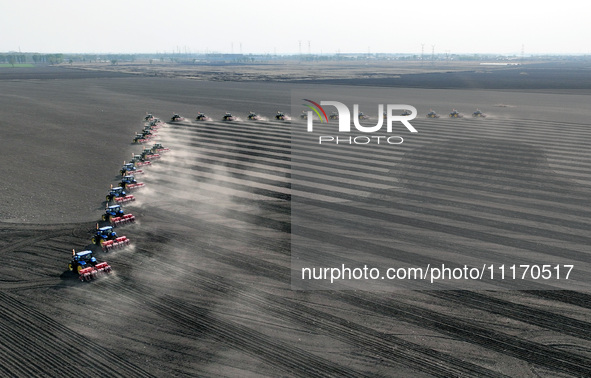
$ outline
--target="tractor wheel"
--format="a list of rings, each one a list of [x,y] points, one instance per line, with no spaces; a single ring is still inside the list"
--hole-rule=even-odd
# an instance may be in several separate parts
[[[107,219],[107,215],[105,214],[102,215],[102,220],[105,221],[109,220]]]
[[[74,268],[71,262],[70,264],[69,262],[68,267],[69,271],[73,272],[74,270]]]
[[[109,195],[106,196],[106,201],[109,202],[111,201],[111,199]]]
[[[79,265],[78,264],[77,269],[78,274],[80,274],[80,271],[83,269],[81,265]]]
[[[96,237],[93,237],[91,241],[91,243],[96,245],[97,244],[97,240]]]

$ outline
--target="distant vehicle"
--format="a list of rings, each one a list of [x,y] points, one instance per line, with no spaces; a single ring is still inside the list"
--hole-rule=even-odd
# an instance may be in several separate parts
[[[150,113],[149,113],[145,116],[144,120],[146,121],[150,121],[154,120],[154,116]]]
[[[211,119],[211,118],[207,116],[203,113],[198,113],[196,117],[196,120],[199,121],[210,121]]]
[[[251,111],[251,113],[250,111],[247,117],[248,120],[259,120],[262,118],[259,115]]]
[[[226,113],[225,114],[222,119],[224,121],[235,121],[236,119],[236,117],[232,116],[232,114],[228,112]]]
[[[275,116],[275,119],[278,120],[287,120],[289,119],[287,115],[286,116],[284,112],[278,111]]]
[[[124,210],[122,209],[120,205],[113,205],[111,206],[107,206],[105,210],[105,214],[102,215],[102,220],[110,223],[114,227],[135,222],[135,217],[131,214],[125,214]]]
[[[330,116],[329,117],[330,120],[338,120],[339,118],[338,112],[332,112]]]
[[[366,115],[362,112],[359,112],[358,117],[359,120],[366,120],[370,118],[370,117]]]
[[[98,262],[91,251],[87,250],[76,253],[74,249],[72,251],[72,258],[67,268],[72,272],[78,275],[81,281],[89,281],[97,278],[100,274],[112,272],[111,266],[106,262]]]
[[[169,152],[170,150],[169,148],[165,148],[161,143],[155,143],[150,150],[151,150],[152,153],[157,154],[155,153],[160,153]]]
[[[484,118],[486,117],[486,114],[485,114],[478,109],[472,114],[473,117],[477,117]]]
[[[150,138],[143,135],[144,134],[137,133],[132,141],[132,143],[140,144],[143,143],[147,142]]]
[[[184,121],[184,118],[182,117],[178,114],[173,114],[173,116],[171,118],[171,122],[179,122]]]
[[[452,112],[450,112],[449,117],[452,118],[461,118],[464,116],[455,109],[452,109]]]
[[[401,114],[401,116],[409,116],[413,113],[410,111],[405,109]]]
[[[440,117],[437,113],[432,110],[430,110],[430,112],[425,116],[428,118],[438,118]]]
[[[154,152],[153,152],[151,148],[145,148],[140,155],[140,157],[144,160],[148,161],[158,159],[162,157],[158,154]]]
[[[308,115],[306,111],[304,110],[303,110],[301,115],[300,116],[301,119],[307,119],[308,117]]]
[[[164,125],[163,124],[161,120],[157,118],[155,118],[150,121],[149,122],[147,126],[150,126],[151,129],[157,129]]]
[[[135,167],[144,166],[148,166],[152,164],[145,156],[132,154],[132,158],[130,161]]]

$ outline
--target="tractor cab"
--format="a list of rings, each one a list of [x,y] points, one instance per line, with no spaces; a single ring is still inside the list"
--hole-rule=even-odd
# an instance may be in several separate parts
[[[451,113],[450,112],[449,117],[454,118],[460,118],[462,117],[461,113],[460,113],[455,109],[453,109]]]
[[[439,115],[435,112],[433,110],[429,110],[431,111],[425,116],[428,118],[439,118]]]
[[[120,205],[111,205],[113,206],[109,206],[105,209],[105,213],[103,216],[103,220],[107,221],[111,218],[120,217],[124,215],[124,212]]]
[[[125,175],[122,179],[121,183],[132,184],[138,183],[133,175]]]
[[[180,121],[182,117],[178,114],[174,114],[171,118],[172,123],[173,122],[178,121]]]
[[[80,265],[92,264],[93,265],[97,262],[96,258],[93,256],[92,251],[86,250],[84,251],[78,252],[73,254],[72,258],[72,262],[75,262]]]
[[[99,239],[108,240],[113,240],[117,238],[117,235],[112,226],[106,226],[104,227],[98,228],[95,233],[95,237]]]
[[[137,170],[133,163],[126,163],[122,168],[122,170],[129,171],[133,171]]]
[[[330,116],[329,115],[329,119],[334,120],[338,120],[339,118],[338,112],[332,112]]]
[[[196,120],[207,120],[208,118],[205,114],[200,112],[196,117]]]
[[[84,269],[90,267],[94,267],[98,263],[95,257],[93,256],[92,251],[87,250],[79,252],[75,252],[73,249],[72,259],[68,266],[68,269],[73,272],[79,273]]]
[[[275,119],[280,120],[285,120],[286,118],[285,114],[282,112],[280,111],[279,110],[275,116]]]
[[[154,118],[152,114],[151,115],[150,113],[146,115],[145,120],[146,121],[154,120],[152,119]]]
[[[126,193],[123,187],[115,187],[110,190],[110,195],[112,195],[115,197],[122,197],[126,196]]]

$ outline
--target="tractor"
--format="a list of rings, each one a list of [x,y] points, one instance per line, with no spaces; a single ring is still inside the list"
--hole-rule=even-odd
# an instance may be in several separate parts
[[[102,220],[110,223],[114,227],[135,222],[135,217],[131,214],[125,214],[124,210],[122,209],[120,205],[112,205],[106,207],[105,212],[102,216]]]
[[[137,182],[134,176],[132,175],[125,175],[122,179],[119,185],[125,190],[133,190],[141,188],[142,188],[146,185],[142,182]]]
[[[440,117],[437,113],[432,110],[430,110],[430,112],[425,116],[428,118],[438,118]]]
[[[483,113],[483,112],[478,109],[471,115],[474,117],[485,118],[486,116],[487,115]]]
[[[207,116],[203,113],[202,114],[201,112],[197,114],[196,119],[198,121],[207,121],[211,120],[211,118]]]
[[[180,122],[184,120],[183,117],[182,117],[178,114],[174,114],[171,118],[171,122]]]
[[[107,203],[112,203],[121,204],[133,201],[136,199],[133,195],[129,195],[128,196],[123,187],[117,187],[113,188],[113,186],[110,190],[109,194],[106,195],[106,199]]]
[[[284,112],[278,111],[275,116],[275,119],[278,120],[285,120],[289,119],[287,115],[286,116]]]
[[[464,116],[455,109],[452,109],[452,111],[449,115],[450,118],[461,118]]]
[[[329,117],[330,120],[339,120],[339,117],[338,112],[332,112],[330,116]]]
[[[149,161],[144,157],[141,156],[143,155],[138,155],[132,154],[132,158],[130,161],[135,167],[151,165],[151,162]]]
[[[72,259],[67,268],[72,272],[78,274],[80,281],[89,281],[96,278],[103,273],[110,273],[112,269],[110,265],[106,262],[98,262],[92,254],[92,251],[87,250],[76,253],[74,249],[72,251]]]
[[[236,117],[232,116],[232,114],[228,112],[226,113],[225,114],[222,119],[224,121],[235,121],[236,119]]]
[[[108,252],[113,249],[122,248],[129,245],[130,243],[129,239],[125,236],[117,236],[116,232],[114,231],[112,226],[98,227],[97,223],[97,228],[94,235],[91,240],[92,244],[96,245],[101,246],[104,252]]]
[[[133,140],[132,139],[132,143],[139,144],[147,142],[149,139],[150,138],[146,138],[143,134],[137,132]]]
[[[247,117],[248,120],[260,120],[261,118],[260,116],[255,113],[251,111],[250,112]]]
[[[125,163],[124,161],[124,164],[120,171],[121,176],[124,176],[130,174],[142,174],[145,173],[141,170],[136,168],[134,164],[135,163]]]
[[[151,160],[158,159],[161,157],[160,155],[153,152],[151,148],[145,148],[140,155],[143,159],[148,161]]]
[[[153,153],[160,153],[169,152],[170,150],[169,148],[165,148],[161,143],[156,143],[152,146],[151,151]]]

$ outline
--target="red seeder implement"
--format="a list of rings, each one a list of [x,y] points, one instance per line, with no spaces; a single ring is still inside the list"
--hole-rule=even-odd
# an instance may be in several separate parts
[[[129,239],[125,236],[122,236],[118,237],[114,240],[108,240],[101,243],[103,251],[107,252],[111,251],[110,250],[123,248],[130,245],[130,243]]]
[[[110,265],[106,262],[102,262],[93,266],[82,269],[79,272],[79,279],[82,281],[89,281],[98,278],[99,275],[104,274],[110,273],[112,270]]]
[[[135,221],[135,218],[136,217],[131,214],[126,214],[120,217],[115,217],[111,218],[111,223],[114,227],[132,223],[136,222]]]

